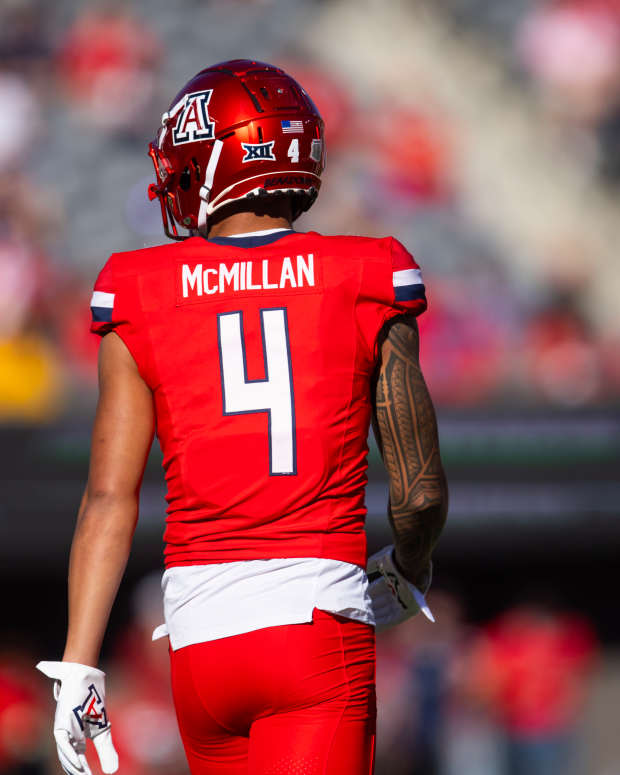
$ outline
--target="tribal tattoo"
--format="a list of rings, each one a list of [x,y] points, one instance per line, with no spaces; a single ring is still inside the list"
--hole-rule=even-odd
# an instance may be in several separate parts
[[[389,477],[390,487],[389,517],[394,535],[396,562],[406,577],[413,582],[427,570],[432,551],[444,526],[447,513],[447,486],[440,455],[435,411],[419,363],[419,334],[415,318],[402,317],[391,323],[381,345],[381,359],[376,382],[373,427]]]

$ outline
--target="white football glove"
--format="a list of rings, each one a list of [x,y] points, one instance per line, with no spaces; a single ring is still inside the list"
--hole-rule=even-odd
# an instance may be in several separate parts
[[[104,773],[114,773],[118,768],[118,756],[112,741],[110,727],[105,707],[105,673],[98,669],[77,663],[65,662],[43,661],[35,666],[47,676],[54,679],[54,696],[57,702],[54,723],[54,734],[60,764],[67,775],[92,775],[85,756],[86,746],[86,737],[92,739]]]
[[[393,557],[394,545],[389,545],[372,555],[368,560],[367,571],[372,609],[375,617],[377,631],[381,631],[400,623],[417,614],[421,611],[431,622],[435,621],[432,613],[427,605],[424,597],[430,586],[432,578],[432,564],[430,564],[422,585],[423,589],[419,589],[405,578],[396,568]]]

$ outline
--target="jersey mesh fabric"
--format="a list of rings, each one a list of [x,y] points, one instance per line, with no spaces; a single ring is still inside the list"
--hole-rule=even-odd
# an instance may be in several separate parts
[[[213,244],[197,236],[181,243],[112,255],[94,285],[92,332],[101,335],[113,330],[124,340],[154,396],[158,436],[163,453],[167,485],[166,566],[274,558],[318,557],[365,565],[366,551],[364,531],[367,440],[371,409],[370,386],[376,363],[377,335],[386,320],[402,313],[419,314],[427,306],[418,266],[408,252],[393,238],[325,237],[315,233],[286,232],[277,240],[250,248],[229,244]],[[267,380],[264,310],[279,310],[286,324],[290,382],[284,385],[281,401],[292,401],[295,470],[283,476],[270,471],[271,437],[270,413],[262,409],[225,413],[220,336],[221,316],[240,313],[245,382]],[[235,273],[243,279],[234,287],[231,279]]]

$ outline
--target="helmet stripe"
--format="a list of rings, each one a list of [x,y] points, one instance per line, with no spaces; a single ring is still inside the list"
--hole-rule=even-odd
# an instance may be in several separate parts
[[[199,230],[202,230],[206,225],[207,220],[209,196],[212,188],[216,169],[224,143],[220,140],[215,140],[210,158],[206,168],[204,182],[199,192],[200,200],[200,204],[197,222]]]

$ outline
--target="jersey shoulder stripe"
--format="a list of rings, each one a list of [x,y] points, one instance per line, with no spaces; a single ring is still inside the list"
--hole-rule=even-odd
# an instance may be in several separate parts
[[[392,274],[392,282],[395,305],[404,311],[417,315],[421,314],[426,308],[426,291],[420,268],[414,258],[397,239],[391,238],[390,243],[390,250]]]
[[[420,269],[409,268],[396,271],[393,272],[393,283],[395,298],[396,301],[409,301],[425,298],[425,290]]]
[[[115,294],[101,291],[94,291],[91,298],[90,306],[93,323],[104,322],[112,322]]]

